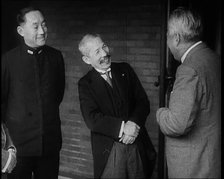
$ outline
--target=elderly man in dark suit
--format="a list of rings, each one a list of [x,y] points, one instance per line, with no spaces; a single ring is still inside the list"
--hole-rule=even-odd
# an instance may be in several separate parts
[[[177,69],[175,82],[171,94],[168,108],[160,108],[157,112],[157,120],[162,132],[166,135],[166,153],[168,169],[168,176],[171,178],[221,178],[221,132],[220,128],[221,118],[221,75],[220,58],[199,39],[202,31],[202,24],[199,16],[191,11],[183,8],[177,8],[170,16],[168,23],[167,44],[173,55],[176,60],[181,61],[181,65]]]
[[[59,166],[59,153],[62,145],[61,124],[59,114],[59,106],[63,98],[65,82],[64,66],[63,57],[60,51],[46,45],[45,44],[47,36],[47,29],[46,22],[40,10],[30,7],[21,10],[17,17],[18,24],[17,31],[22,38],[22,44],[3,55],[2,62],[1,81],[2,87],[1,100],[3,119],[7,126],[13,141],[17,149],[17,164],[14,170],[8,176],[9,179],[31,179],[33,175],[35,179],[54,179],[58,178]]]
[[[91,139],[94,164],[94,174],[95,178],[149,178],[152,174],[155,162],[156,154],[145,127],[145,122],[150,110],[149,102],[146,94],[137,76],[131,67],[131,66],[126,63],[111,63],[111,59],[108,46],[104,43],[99,35],[86,34],[82,39],[79,45],[79,49],[81,52],[83,61],[93,67],[86,75],[79,80],[78,85],[81,111],[88,128],[91,130]]]

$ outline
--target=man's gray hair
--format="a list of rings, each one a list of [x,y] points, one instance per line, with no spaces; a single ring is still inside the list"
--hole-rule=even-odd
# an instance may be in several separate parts
[[[202,35],[202,30],[203,30],[201,18],[197,13],[190,10],[185,9],[181,7],[175,9],[171,14],[168,21],[168,26],[169,34],[174,35],[172,34],[178,33],[185,42],[194,42],[200,40]]]
[[[89,52],[89,49],[87,43],[88,45],[88,42],[92,40],[97,38],[101,38],[102,37],[98,34],[86,34],[81,40],[78,46],[79,51],[83,54],[81,55],[88,56]]]

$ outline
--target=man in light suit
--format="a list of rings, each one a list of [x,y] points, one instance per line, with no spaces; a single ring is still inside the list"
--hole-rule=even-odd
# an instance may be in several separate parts
[[[79,49],[81,52],[83,61],[93,67],[86,75],[79,80],[78,85],[81,111],[88,128],[91,130],[91,141],[93,154],[94,168],[94,178],[149,178],[152,174],[155,163],[156,153],[144,125],[150,110],[149,102],[146,94],[137,76],[131,67],[131,66],[126,63],[111,63],[111,59],[108,46],[104,43],[99,35],[86,34],[82,39],[79,45]]]
[[[177,69],[175,82],[171,94],[168,108],[160,108],[157,112],[157,121],[161,130],[166,137],[166,153],[169,178],[221,178],[221,132],[220,128],[221,116],[221,70],[219,57],[200,40],[202,29],[200,17],[193,12],[182,8],[177,8],[170,16],[168,22],[167,43],[170,50],[176,60],[181,61],[181,65]]]

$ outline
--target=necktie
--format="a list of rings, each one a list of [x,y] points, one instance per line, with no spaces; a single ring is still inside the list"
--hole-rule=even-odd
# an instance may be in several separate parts
[[[112,83],[110,75],[109,77],[109,72],[111,71],[107,71],[103,73],[100,74],[102,75],[106,75],[106,79],[105,79],[112,88]]]

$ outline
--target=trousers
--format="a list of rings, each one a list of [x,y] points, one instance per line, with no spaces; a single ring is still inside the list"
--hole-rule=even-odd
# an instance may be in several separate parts
[[[145,178],[143,167],[140,155],[139,154],[138,148],[136,144],[131,144],[127,145],[122,143],[116,142],[114,142],[113,146],[110,153],[108,160],[102,175],[101,176],[102,179],[110,178],[128,179],[132,179]]]

